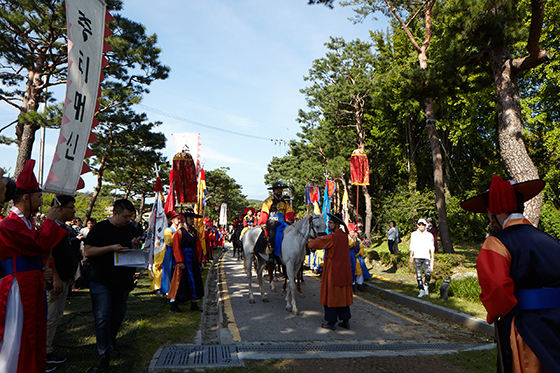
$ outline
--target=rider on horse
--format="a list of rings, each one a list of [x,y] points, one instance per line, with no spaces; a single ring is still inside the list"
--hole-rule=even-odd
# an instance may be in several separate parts
[[[294,220],[294,214],[291,207],[282,194],[284,188],[288,188],[288,186],[280,182],[276,182],[267,190],[272,190],[273,194],[264,201],[262,205],[261,214],[258,224],[266,226],[268,235],[268,244],[266,249],[266,253],[269,254],[269,262],[273,262],[276,242],[277,229],[285,227],[286,224],[292,224]]]
[[[243,218],[243,230],[241,231],[240,238],[241,239],[247,230],[251,228],[257,224],[257,220],[255,216],[254,217],[255,210],[253,207],[249,207],[245,209],[245,215]]]

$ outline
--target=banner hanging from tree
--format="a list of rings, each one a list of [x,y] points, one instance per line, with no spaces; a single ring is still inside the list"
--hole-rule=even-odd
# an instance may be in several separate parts
[[[48,192],[74,195],[76,190],[81,189],[85,186],[83,180],[80,175],[90,171],[89,166],[83,161],[94,154],[88,147],[88,144],[97,140],[90,130],[98,124],[94,115],[99,109],[98,98],[101,94],[100,83],[104,78],[102,68],[108,64],[103,54],[111,49],[104,39],[113,34],[105,24],[114,20],[106,10],[105,2],[98,0],[66,0],[66,6],[68,41],[68,67],[66,91],[62,121],[56,149],[48,176],[43,189]]]

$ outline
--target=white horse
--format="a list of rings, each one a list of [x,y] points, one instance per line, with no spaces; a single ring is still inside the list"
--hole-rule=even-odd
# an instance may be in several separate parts
[[[323,233],[327,230],[323,215],[312,214],[312,215],[286,227],[284,232],[280,256],[280,261],[286,266],[286,273],[289,283],[286,293],[286,310],[291,312],[297,316],[298,312],[295,300],[296,286],[295,278],[303,262],[306,252],[306,248],[309,238],[314,238],[318,237],[318,233]],[[263,279],[263,270],[266,265],[268,258],[268,254],[255,253],[254,248],[257,240],[262,231],[262,227],[254,227],[246,232],[242,239],[249,290],[249,303],[255,303],[252,288],[252,266],[254,257],[257,275],[257,279],[263,302],[268,302],[267,295],[264,290]],[[271,291],[275,285],[271,282]]]

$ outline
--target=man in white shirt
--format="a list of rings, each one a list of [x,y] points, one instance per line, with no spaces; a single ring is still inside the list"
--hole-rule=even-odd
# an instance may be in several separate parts
[[[418,229],[411,234],[410,249],[410,264],[414,264],[418,285],[419,293],[418,297],[429,295],[428,286],[433,268],[434,258],[434,239],[432,234],[426,230],[427,222],[425,219],[419,219],[417,223]],[[422,281],[422,267],[424,271],[425,281]]]

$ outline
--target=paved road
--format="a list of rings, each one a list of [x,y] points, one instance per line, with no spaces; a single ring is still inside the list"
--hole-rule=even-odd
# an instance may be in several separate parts
[[[320,281],[314,276],[306,276],[302,288],[305,298],[296,298],[300,314],[296,316],[285,310],[285,301],[281,292],[282,282],[276,282],[277,292],[270,292],[269,284],[265,285],[269,300],[268,304],[263,302],[253,275],[253,288],[256,304],[250,304],[247,281],[242,262],[232,257],[231,249],[222,258],[221,272],[222,292],[221,296],[224,303],[233,342],[237,344],[281,343],[285,344],[326,343],[342,343],[405,344],[462,343],[481,342],[478,335],[452,325],[390,302],[370,297],[372,301],[358,295],[354,295],[354,303],[351,307],[352,318],[350,322],[351,328],[347,330],[338,327],[334,332],[320,327],[323,320],[323,307],[319,303]]]

